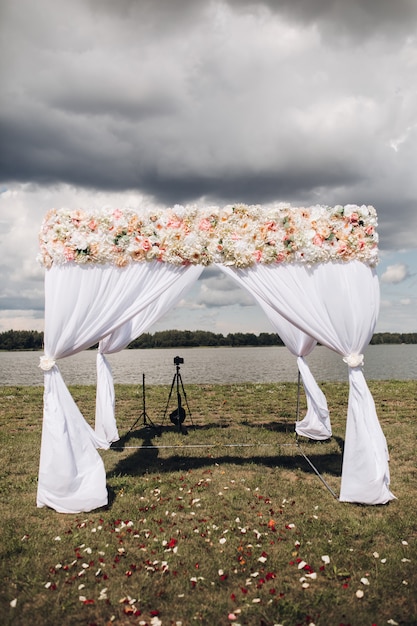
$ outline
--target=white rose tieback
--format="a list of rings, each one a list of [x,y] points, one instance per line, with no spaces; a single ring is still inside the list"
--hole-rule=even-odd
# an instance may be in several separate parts
[[[51,357],[45,355],[41,357],[40,356],[40,361],[39,366],[43,371],[47,371],[51,370],[54,366],[55,364],[55,360]]]
[[[362,354],[352,353],[343,358],[343,360],[349,367],[353,368],[357,367],[365,365],[364,364],[364,355]]]

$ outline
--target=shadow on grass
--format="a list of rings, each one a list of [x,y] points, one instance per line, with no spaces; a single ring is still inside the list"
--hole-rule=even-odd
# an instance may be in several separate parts
[[[178,450],[182,445],[172,446],[176,453],[166,458],[160,458],[160,450],[164,445],[161,439],[164,432],[172,432],[172,427],[164,427],[152,428],[146,427],[139,430],[128,433],[112,445],[112,449],[117,452],[129,449],[129,443],[131,439],[137,444],[139,439],[142,443],[132,446],[132,454],[125,458],[121,459],[107,475],[108,478],[123,475],[139,476],[155,472],[159,474],[164,472],[185,471],[210,467],[216,464],[231,464],[239,466],[251,465],[292,470],[297,469],[309,474],[313,472],[312,468],[303,455],[307,456],[309,460],[320,474],[325,473],[340,477],[342,464],[344,441],[339,436],[325,441],[314,441],[302,438],[289,444],[283,443],[269,444],[279,452],[272,455],[259,455],[217,454],[221,444],[199,443],[194,445],[201,450],[201,454],[192,456],[188,453],[193,444],[184,443],[184,455],[178,454]],[[276,432],[283,432],[288,433],[288,424],[279,422],[252,426]],[[228,425],[209,424],[201,426],[191,426],[193,432],[228,428]],[[338,451],[326,452],[326,447],[332,443],[337,443]],[[294,454],[279,454],[288,446],[292,447]],[[183,428],[182,434],[187,435],[187,429]],[[253,441],[254,448],[258,442]]]

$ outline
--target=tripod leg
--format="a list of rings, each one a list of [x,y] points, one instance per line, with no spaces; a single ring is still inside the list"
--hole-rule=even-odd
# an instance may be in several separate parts
[[[141,418],[143,419],[143,427],[147,428],[151,428],[157,429],[157,428],[148,415],[146,411],[146,407],[145,384],[145,375],[143,372],[142,377],[142,412],[132,425],[129,430],[124,437],[126,437],[132,432],[134,428]]]
[[[168,409],[169,404],[171,399],[172,393],[174,386],[176,380],[177,374],[175,373],[173,378],[169,394],[167,403],[165,409],[161,426],[163,425]]]
[[[184,387],[182,379],[180,372],[178,375],[184,397],[188,411],[191,421],[192,426],[194,427],[190,408],[188,402],[187,396]]]
[[[132,425],[129,430],[124,436],[125,437],[127,437],[133,430],[136,425],[139,421],[141,419],[142,415],[140,415]]]
[[[143,409],[142,407],[143,426],[147,428],[149,427],[156,428],[155,424],[152,421],[149,417],[146,411],[146,405],[145,384],[145,375],[143,372],[142,379],[142,401]]]

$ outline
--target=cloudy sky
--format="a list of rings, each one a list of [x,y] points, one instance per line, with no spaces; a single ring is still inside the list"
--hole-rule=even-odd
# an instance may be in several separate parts
[[[0,185],[0,329],[43,329],[43,270],[36,264],[37,235],[44,214],[51,208],[170,206],[197,202],[211,204],[289,202],[295,205],[372,204],[379,215],[381,308],[377,331],[417,332],[417,1],[413,0],[222,0],[0,0],[1,58],[0,122],[1,126]],[[268,321],[249,296],[213,270],[206,270],[188,298],[150,331],[167,328],[204,329],[216,332],[273,332]]]

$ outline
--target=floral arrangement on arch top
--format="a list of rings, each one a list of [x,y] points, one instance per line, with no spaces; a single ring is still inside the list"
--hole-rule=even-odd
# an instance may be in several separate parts
[[[111,264],[122,267],[132,262],[157,261],[179,265],[219,263],[243,268],[259,263],[302,263],[310,265],[332,261],[349,261],[355,259],[374,267],[378,261],[377,213],[373,207],[352,205],[330,207],[317,205],[306,208],[300,208],[279,204],[269,206],[237,204],[219,208],[176,205],[172,208],[139,210],[106,208],[98,211],[55,209],[48,212],[43,222],[39,237],[40,245],[39,261],[46,268],[67,263],[88,264],[92,263]]]

